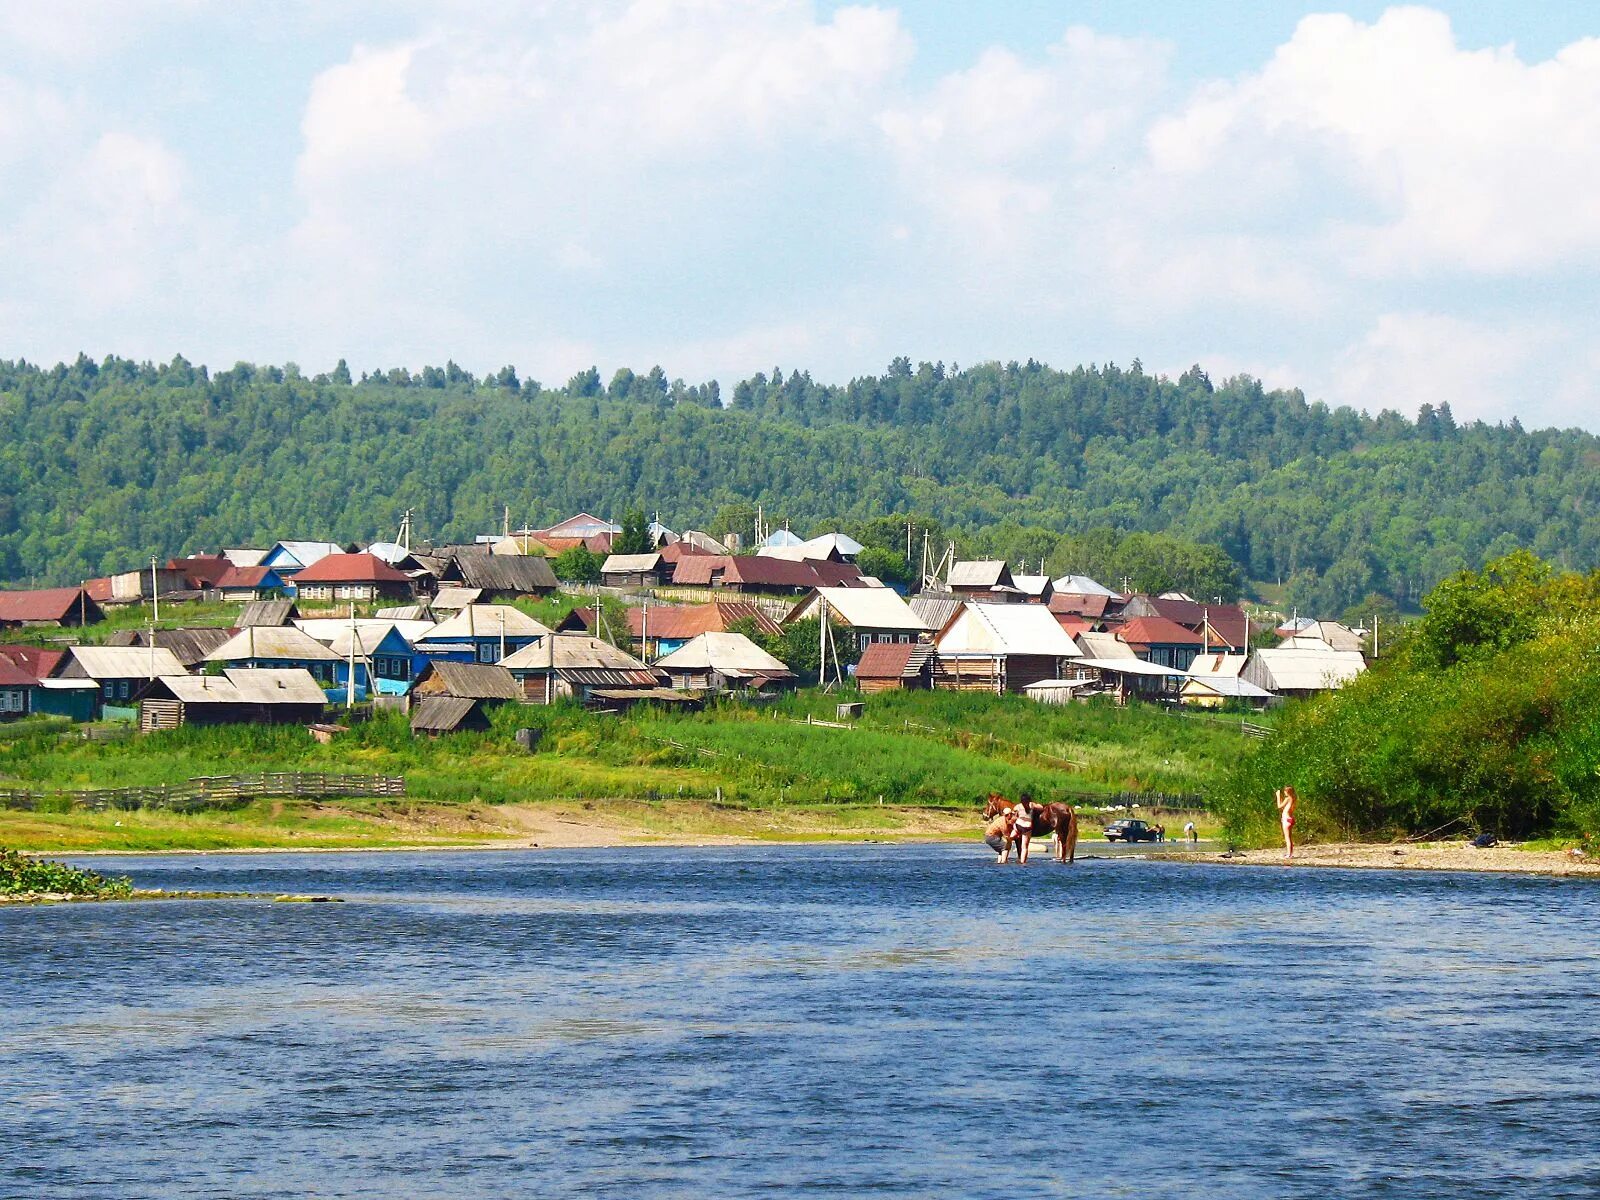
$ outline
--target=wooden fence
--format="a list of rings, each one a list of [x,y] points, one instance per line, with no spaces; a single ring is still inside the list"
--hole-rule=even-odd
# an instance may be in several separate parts
[[[269,798],[404,797],[405,779],[394,776],[303,773],[264,773],[251,775],[194,778],[182,783],[137,787],[48,791],[0,789],[0,808],[28,810],[62,808],[99,812],[110,810],[153,809],[184,812],[241,807],[254,799]]]

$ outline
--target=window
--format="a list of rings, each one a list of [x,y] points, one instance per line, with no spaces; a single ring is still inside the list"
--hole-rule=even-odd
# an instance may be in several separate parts
[[[130,697],[131,691],[131,682],[124,680],[117,683],[117,696],[121,699],[126,699]]]
[[[7,712],[20,713],[26,711],[26,693],[21,690],[0,690],[0,712]]]
[[[477,660],[481,663],[494,663],[498,661],[497,655],[498,647],[495,642],[479,642],[477,648]]]
[[[115,699],[115,683],[111,681],[106,681],[102,686],[103,698],[108,701]]]

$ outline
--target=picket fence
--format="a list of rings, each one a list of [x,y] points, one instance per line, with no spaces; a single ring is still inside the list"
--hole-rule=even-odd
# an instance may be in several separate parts
[[[0,808],[24,810],[65,808],[96,812],[111,810],[152,809],[185,812],[238,807],[260,798],[402,797],[406,794],[404,777],[390,776],[311,773],[264,773],[252,775],[197,777],[182,783],[132,787],[49,791],[0,788]]]

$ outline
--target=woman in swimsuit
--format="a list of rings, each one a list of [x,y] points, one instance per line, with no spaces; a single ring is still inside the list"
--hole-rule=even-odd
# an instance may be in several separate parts
[[[1018,865],[1027,865],[1029,848],[1034,820],[1031,807],[1031,798],[1024,794],[1013,811],[1013,835],[1018,851]]]
[[[1275,791],[1275,804],[1280,813],[1286,852],[1286,859],[1292,860],[1294,850],[1293,829],[1295,821],[1295,810],[1297,803],[1297,796],[1292,786],[1287,786]]]

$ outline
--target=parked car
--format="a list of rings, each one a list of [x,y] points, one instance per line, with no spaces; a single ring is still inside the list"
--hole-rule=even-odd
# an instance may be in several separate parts
[[[1121,841],[1128,843],[1143,841],[1157,841],[1158,831],[1140,819],[1119,819],[1106,826],[1103,834],[1108,841]]]

